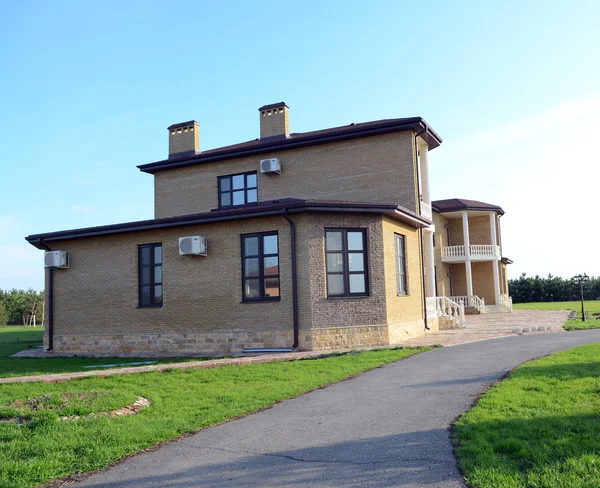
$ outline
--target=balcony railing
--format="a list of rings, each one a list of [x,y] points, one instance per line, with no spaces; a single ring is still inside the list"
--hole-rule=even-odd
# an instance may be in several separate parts
[[[469,245],[469,253],[470,259],[474,261],[481,260],[495,260],[500,259],[501,256],[500,247],[496,245]],[[465,261],[467,256],[465,246],[445,246],[441,248],[442,262],[458,262]]]
[[[431,205],[430,205],[425,202],[421,201],[421,216],[429,220],[432,220],[432,209]]]

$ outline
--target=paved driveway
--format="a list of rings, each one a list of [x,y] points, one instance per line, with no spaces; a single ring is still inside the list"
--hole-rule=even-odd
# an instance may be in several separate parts
[[[600,342],[600,330],[565,333],[539,333],[471,343],[433,350],[366,373],[357,378],[336,384],[279,404],[260,413],[204,430],[194,435],[166,445],[158,450],[136,456],[106,471],[95,475],[79,485],[98,488],[119,487],[282,487],[313,486],[345,487],[352,486],[393,487],[464,487],[461,476],[456,466],[447,428],[455,418],[470,407],[479,394],[510,369],[527,360],[585,343]]]
[[[503,313],[472,315],[466,315],[466,328],[448,330],[430,333],[403,342],[402,344],[414,346],[437,344],[448,346],[495,338],[515,336],[522,333],[516,333],[515,329],[534,326],[543,326],[548,330],[524,333],[533,334],[563,332],[562,326],[569,316],[569,311],[555,311],[521,310],[510,313]]]

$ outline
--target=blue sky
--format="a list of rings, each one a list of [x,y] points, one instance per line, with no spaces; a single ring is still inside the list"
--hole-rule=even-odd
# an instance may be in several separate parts
[[[153,214],[152,176],[140,173],[135,166],[167,156],[167,125],[191,119],[200,121],[202,150],[258,137],[258,106],[283,100],[291,107],[291,130],[301,132],[356,122],[417,115],[425,117],[446,142],[430,155],[433,199],[460,197],[487,201],[504,206],[503,235],[505,254],[515,260],[511,276],[524,272],[569,276],[581,271],[600,276],[600,260],[595,258],[600,235],[594,226],[598,219],[597,189],[600,163],[594,144],[600,134],[600,69],[598,64],[600,1],[578,2],[576,9],[563,1],[446,2],[346,1],[312,2],[129,2],[29,1],[0,3],[1,116],[0,249],[5,264],[0,270],[0,288],[43,287],[42,255],[23,240],[27,234],[150,218]]]

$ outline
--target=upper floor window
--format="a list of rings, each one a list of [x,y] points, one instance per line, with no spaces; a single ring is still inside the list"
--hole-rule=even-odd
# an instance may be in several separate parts
[[[407,295],[406,259],[405,246],[405,237],[399,234],[395,234],[395,249],[396,271],[397,295]]]
[[[153,307],[162,306],[163,298],[162,259],[162,244],[160,243],[140,245],[138,248],[139,280],[139,307]]]
[[[366,231],[362,229],[332,229],[325,231],[326,267],[327,277],[327,293],[329,297],[339,297],[364,296],[368,295],[366,243]]]
[[[279,300],[280,294],[278,245],[278,232],[272,232],[242,235],[242,264],[243,286],[243,301],[258,301]]]
[[[257,186],[257,173],[256,171],[247,173],[223,176],[218,178],[219,194],[219,208],[224,208],[244,205],[252,203],[257,203],[258,199]]]

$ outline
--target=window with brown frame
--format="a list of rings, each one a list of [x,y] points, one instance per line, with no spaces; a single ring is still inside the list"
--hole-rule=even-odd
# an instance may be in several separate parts
[[[395,234],[395,251],[396,269],[396,273],[397,295],[403,296],[408,294],[407,286],[406,267],[405,238],[405,236],[399,234]]]
[[[257,171],[218,177],[219,199],[219,208],[225,208],[244,205],[258,202],[257,175]]]
[[[241,236],[242,256],[242,284],[243,288],[242,297],[244,302],[259,301],[276,301],[280,299],[279,263],[278,248],[278,232],[247,234]]]
[[[327,297],[345,297],[368,296],[369,292],[368,282],[367,259],[366,230],[362,229],[325,229],[326,268],[327,280]]]
[[[139,289],[139,307],[158,307],[162,306],[163,300],[162,256],[162,243],[155,243],[153,244],[138,245]]]

